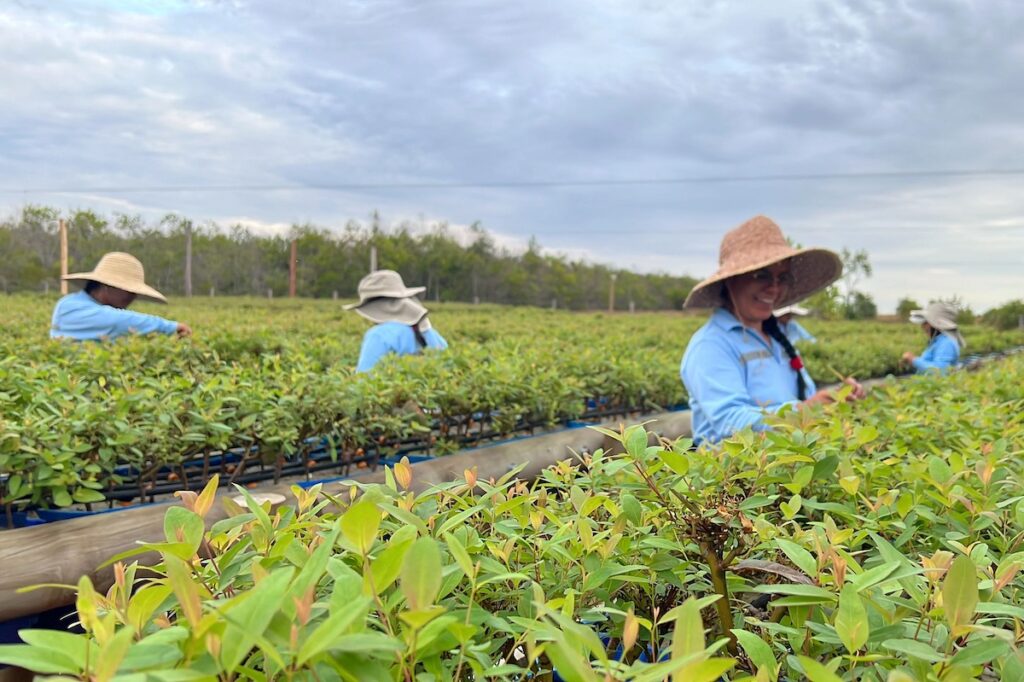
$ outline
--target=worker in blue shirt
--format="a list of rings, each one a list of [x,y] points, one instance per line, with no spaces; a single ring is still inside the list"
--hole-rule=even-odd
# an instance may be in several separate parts
[[[779,327],[787,337],[794,345],[800,342],[816,343],[817,339],[804,328],[795,318],[798,316],[806,316],[810,314],[810,310],[801,306],[795,304],[780,308],[774,311],[774,315],[778,321]]]
[[[956,309],[951,305],[941,302],[934,302],[925,309],[912,311],[910,317],[911,322],[919,324],[929,338],[929,342],[922,356],[916,356],[910,351],[905,352],[902,357],[904,361],[912,366],[918,374],[934,370],[944,374],[949,369],[956,366],[959,360],[960,351],[966,347],[966,343],[958,328],[956,320]]]
[[[188,336],[193,332],[187,324],[169,320],[153,315],[126,310],[138,297],[166,304],[165,296],[145,283],[143,265],[128,253],[112,252],[104,255],[92,271],[67,275],[62,278],[69,281],[81,281],[86,284],[82,290],[62,297],[55,306],[52,318],[50,333],[51,338],[68,338],[76,340],[112,340],[124,335],[157,333],[169,335]]]
[[[390,354],[401,355],[417,354],[426,349],[444,350],[449,346],[446,341],[430,324],[427,310],[415,297],[426,291],[424,287],[406,287],[399,273],[391,270],[378,270],[361,279],[358,287],[359,303],[345,306],[346,309],[352,309],[375,324],[364,336],[356,372],[368,372],[384,357]]]
[[[790,246],[777,225],[767,217],[757,216],[726,234],[721,243],[718,272],[698,284],[687,297],[685,307],[714,309],[710,319],[691,339],[684,354],[680,371],[691,404],[694,441],[715,443],[748,426],[760,432],[769,428],[764,417],[786,407],[832,402],[836,396],[827,389],[818,390],[803,365],[801,357],[779,326],[772,310],[803,299],[828,286],[841,276],[842,262],[833,252],[818,248],[796,249]],[[851,389],[846,399],[854,401],[866,395],[863,386],[848,378]]]

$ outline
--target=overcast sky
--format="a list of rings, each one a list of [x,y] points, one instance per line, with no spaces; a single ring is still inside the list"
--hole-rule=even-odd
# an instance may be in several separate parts
[[[270,229],[308,220],[332,228],[379,210],[385,220],[445,220],[460,226],[477,221],[512,245],[534,236],[551,249],[626,268],[703,276],[715,270],[721,234],[754,214],[766,213],[803,245],[868,249],[876,274],[862,285],[887,313],[904,294],[925,300],[957,294],[980,310],[1024,295],[1024,174],[922,175],[939,171],[1020,171],[1024,165],[1024,7],[1018,0],[928,0],[733,2],[722,0],[321,1],[259,0],[5,0],[0,9],[0,213],[9,214],[29,202],[158,216],[171,212],[221,224],[241,220]],[[349,185],[341,190],[125,191],[138,188]]]

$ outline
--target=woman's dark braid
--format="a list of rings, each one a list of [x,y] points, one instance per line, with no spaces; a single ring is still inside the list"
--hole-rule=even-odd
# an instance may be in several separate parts
[[[797,351],[789,339],[779,326],[777,318],[773,315],[763,322],[762,329],[766,333],[773,339],[780,343],[790,359],[793,366],[797,374],[797,392],[798,400],[802,401],[806,399],[807,387],[806,382],[802,368],[802,361]],[[794,363],[793,360],[798,360],[798,363]]]

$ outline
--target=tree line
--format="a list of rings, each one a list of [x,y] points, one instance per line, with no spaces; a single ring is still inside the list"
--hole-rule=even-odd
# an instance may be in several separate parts
[[[376,247],[378,267],[398,270],[410,286],[427,286],[426,300],[480,302],[580,309],[605,309],[614,278],[616,309],[679,309],[697,280],[684,276],[633,273],[545,252],[534,238],[523,252],[501,247],[483,227],[475,223],[462,238],[441,221],[424,230],[407,223],[385,228],[377,215],[367,222],[351,220],[339,231],[311,224],[293,225],[287,235],[263,236],[241,225],[198,224],[175,214],[151,223],[136,215],[104,216],[90,210],[64,212],[52,207],[29,205],[0,222],[0,292],[57,290],[60,270],[59,218],[66,219],[69,249],[69,272],[90,270],[105,251],[127,251],[143,262],[148,282],[167,295],[184,293],[186,234],[191,231],[193,295],[286,295],[288,290],[290,242],[297,241],[297,293],[307,297],[355,297],[358,283],[369,270],[371,248]]]

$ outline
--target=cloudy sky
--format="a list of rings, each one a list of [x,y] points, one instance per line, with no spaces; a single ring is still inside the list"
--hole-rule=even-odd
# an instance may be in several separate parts
[[[511,245],[535,236],[553,250],[636,270],[706,275],[715,269],[721,234],[756,213],[768,214],[803,245],[868,249],[876,274],[862,285],[887,312],[907,293],[921,300],[957,294],[981,310],[1024,294],[1024,5],[1017,0],[897,0],[744,2],[724,0],[335,0],[4,0],[0,10],[0,213],[10,214],[28,202],[157,216],[172,212],[219,224],[242,220],[268,229],[309,220],[332,228],[379,210],[385,220],[445,220],[457,226],[478,221]]]

